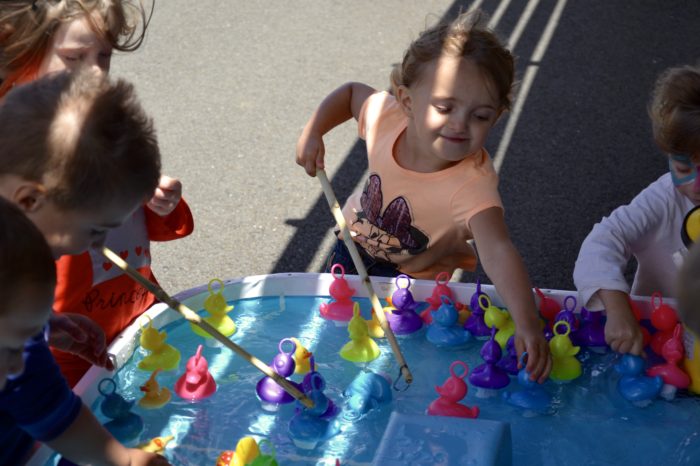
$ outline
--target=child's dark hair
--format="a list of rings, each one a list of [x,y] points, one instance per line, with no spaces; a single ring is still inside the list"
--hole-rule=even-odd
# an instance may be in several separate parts
[[[473,12],[460,14],[454,21],[443,21],[421,33],[417,39],[413,41],[405,53],[402,63],[394,67],[391,76],[391,82],[394,95],[397,95],[398,86],[410,87],[421,79],[421,74],[426,65],[443,56],[467,58],[473,60],[493,85],[500,108],[507,109],[511,108],[511,98],[514,79],[514,60],[512,55],[501,43],[494,33],[482,25],[485,21],[485,15],[478,10]]]
[[[32,222],[19,208],[0,196],[0,300],[3,304],[11,303],[20,298],[17,294],[18,290],[26,290],[28,286],[34,292],[46,290],[52,294],[56,281],[56,271],[55,262],[50,249],[42,234]],[[0,308],[0,314],[8,307],[4,304]]]
[[[112,81],[106,77],[83,69],[75,73],[66,72],[49,76],[18,87],[9,93],[0,108],[0,145],[2,152],[0,159],[0,174],[13,174],[45,185],[47,198],[64,210],[98,210],[119,202],[143,202],[152,196],[160,176],[160,154],[152,120],[146,115],[138,102],[132,85],[122,80]]]
[[[656,82],[649,107],[649,112],[652,123],[654,138],[657,144],[664,152],[669,153],[693,155],[700,152],[700,66],[683,66],[668,69],[660,75]]]
[[[137,49],[143,41],[150,18],[141,0],[1,0],[0,5],[0,69],[7,79],[1,89],[8,89],[16,81],[25,81],[37,72],[56,31],[61,24],[82,16],[87,18],[93,31],[116,51],[132,51]]]

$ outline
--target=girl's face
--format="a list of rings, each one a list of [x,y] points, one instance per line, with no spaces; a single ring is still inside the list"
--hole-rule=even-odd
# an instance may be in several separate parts
[[[24,370],[24,346],[25,342],[42,331],[50,316],[53,300],[53,287],[46,289],[39,289],[35,286],[26,286],[17,290],[11,290],[16,298],[1,304],[3,308],[0,312],[0,390],[4,388],[8,377],[21,375]]]
[[[700,176],[698,176],[700,169],[700,153],[692,157],[685,155],[669,155],[669,167],[674,184],[679,191],[684,195],[695,205],[700,205]]]
[[[100,72],[106,73],[109,71],[112,52],[112,46],[103,40],[93,31],[86,15],[63,23],[57,28],[38,73],[39,78],[49,73],[67,70],[74,71],[80,67],[85,66]]]
[[[415,133],[412,143],[413,156],[432,167],[431,171],[437,171],[448,167],[479,151],[484,145],[489,132],[499,117],[501,110],[491,88],[490,82],[472,60],[453,57],[442,57],[428,64],[422,72],[420,80],[409,89],[404,87],[399,89],[399,99],[410,120],[409,125]]]

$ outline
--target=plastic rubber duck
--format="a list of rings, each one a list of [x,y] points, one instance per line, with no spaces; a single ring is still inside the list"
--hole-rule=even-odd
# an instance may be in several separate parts
[[[287,404],[294,401],[294,397],[288,393],[272,378],[265,376],[258,381],[256,388],[256,392],[263,408],[268,411],[276,411],[281,404]],[[279,353],[273,358],[271,365],[272,370],[283,378],[287,378],[294,373],[296,365],[294,361],[293,355],[296,350],[296,345],[291,338],[286,338],[279,341],[278,348]],[[291,344],[291,351],[284,351],[285,344]],[[300,384],[290,381],[289,382],[301,390]]]
[[[428,328],[426,335],[426,339],[435,346],[442,347],[451,347],[451,348],[463,346],[473,339],[470,332],[458,324],[458,313],[452,301],[445,296],[441,296],[442,304],[437,310],[432,312],[433,316],[432,323]]]
[[[580,324],[578,319],[574,311],[577,303],[575,296],[569,295],[564,300],[564,308],[559,311],[556,315],[550,326],[545,329],[545,335],[547,339],[551,339],[553,336],[553,327],[557,325],[558,322],[565,321],[569,324],[570,330],[569,338],[575,341],[577,332]]]
[[[166,447],[168,443],[174,439],[173,434],[168,436],[164,436],[156,437],[147,442],[141,443],[135,447],[143,451],[152,453],[163,454]]]
[[[479,304],[484,313],[484,323],[490,328],[494,327],[498,329],[495,336],[495,340],[500,344],[502,350],[505,350],[508,340],[515,332],[515,325],[509,313],[505,310],[491,304],[491,299],[485,295],[479,298]]]
[[[246,436],[240,439],[237,444],[235,451],[228,450],[221,453],[217,459],[216,466],[245,466],[249,464],[260,455],[259,445],[253,437]]]
[[[489,296],[481,290],[480,280],[477,278],[476,290],[471,297],[470,303],[471,314],[464,324],[464,328],[470,332],[472,336],[480,340],[489,339],[492,330],[484,323],[484,312],[479,303],[480,296]]]
[[[631,310],[637,321],[639,323],[642,321],[643,314],[638,304],[634,301],[628,296],[627,300]],[[642,333],[643,339],[643,348],[649,345],[651,340],[651,336],[649,331],[645,326],[640,324],[640,329]]]
[[[148,380],[144,384],[140,386],[140,390],[145,393],[139,401],[139,406],[146,409],[155,409],[160,408],[170,401],[171,397],[171,391],[166,387],[161,388],[156,379],[157,374],[162,370],[157,368],[150,376]]]
[[[468,373],[468,368],[467,364],[461,361],[454,361],[450,366],[450,377],[444,382],[442,386],[436,386],[435,389],[440,396],[429,405],[427,412],[430,415],[449,416],[453,417],[474,418],[478,417],[479,413],[478,406],[471,407],[458,403],[467,395],[468,389],[467,383],[464,380]],[[457,365],[463,367],[463,372],[460,376],[456,372]]]
[[[269,440],[265,439],[261,439],[258,443],[260,454],[247,464],[247,466],[278,466],[278,463],[275,458],[275,452],[274,448],[272,444]]]
[[[487,398],[496,395],[498,390],[507,386],[510,382],[510,378],[506,371],[496,365],[500,359],[502,354],[500,346],[495,340],[496,328],[491,329],[491,336],[489,340],[485,342],[480,351],[484,363],[476,367],[469,376],[469,381],[473,386],[477,387],[475,395],[480,398]]]
[[[189,401],[197,401],[211,396],[216,390],[216,383],[208,369],[208,364],[202,353],[203,346],[200,344],[197,349],[196,353],[188,360],[185,373],[176,381],[174,388],[175,391],[180,397]]]
[[[369,411],[392,400],[392,392],[391,383],[389,377],[385,375],[369,371],[358,374],[344,391],[343,394],[347,399],[343,413],[344,417],[349,420],[358,420]]]
[[[340,432],[339,426],[332,419],[338,412],[331,400],[322,392],[326,385],[324,379],[319,373],[314,371],[307,376],[302,384],[305,393],[314,403],[314,408],[306,408],[301,403],[297,403],[296,413],[290,421],[288,428],[290,437],[297,447],[305,449],[313,449],[318,444]]]
[[[346,322],[350,321],[353,315],[354,306],[351,298],[354,294],[356,290],[350,286],[344,277],[345,273],[344,267],[340,264],[334,264],[331,269],[331,273],[334,279],[329,288],[329,293],[335,301],[328,303],[322,303],[319,310],[322,317],[339,322]],[[336,269],[340,269],[341,277],[336,276]]]
[[[179,351],[172,346],[166,343],[167,333],[164,331],[159,332],[153,325],[152,320],[148,316],[149,322],[147,327],[143,328],[140,337],[140,346],[151,352],[138,363],[138,368],[147,371],[153,371],[160,368],[164,371],[168,371],[177,369],[181,356]]]
[[[294,373],[302,375],[307,374],[311,370],[311,366],[310,361],[311,361],[312,353],[302,345],[300,341],[297,338],[293,337],[289,339],[291,339],[296,346],[293,356],[295,364],[295,368]]]
[[[558,303],[553,299],[548,297],[543,293],[541,289],[534,287],[535,292],[540,299],[539,306],[538,306],[540,314],[544,319],[550,326],[552,322],[561,309]]]
[[[498,360],[497,366],[503,369],[510,375],[517,376],[519,372],[518,365],[517,351],[515,347],[515,338],[513,334],[508,340],[505,350],[505,355],[504,353],[499,361]]]
[[[622,375],[618,382],[617,388],[620,394],[626,399],[636,406],[643,407],[647,406],[659,394],[664,383],[660,376],[650,377],[643,374],[645,362],[641,357],[631,354],[624,354],[615,366],[615,370]]]
[[[525,368],[527,360],[527,353],[522,353],[522,368],[518,373],[518,382],[521,389],[511,392],[503,392],[503,397],[509,404],[523,409],[525,417],[530,417],[539,414],[544,414],[552,411],[552,396],[545,390],[543,386],[535,381],[531,380],[530,375]]]
[[[104,378],[98,385],[98,392],[105,397],[100,406],[101,412],[111,420],[103,425],[116,439],[123,443],[132,441],[140,435],[144,427],[143,421],[141,417],[131,411],[134,401],[127,401],[120,395],[116,393],[116,382],[110,378]]]
[[[380,355],[381,351],[377,344],[369,336],[367,322],[360,316],[360,308],[358,303],[354,303],[353,316],[348,326],[348,332],[351,339],[340,349],[340,356],[349,361],[359,363],[372,361]]]
[[[571,337],[573,343],[579,346],[587,347],[596,352],[604,352],[608,348],[605,339],[603,317],[603,313],[599,311],[595,312],[590,311],[582,306],[580,314],[580,323],[578,331]]]
[[[203,306],[205,311],[211,314],[203,319],[227,338],[236,332],[236,323],[228,316],[228,312],[233,311],[234,305],[228,305],[224,296],[223,297],[224,283],[219,279],[215,278],[210,281],[208,285],[209,295],[205,300]],[[214,340],[212,335],[193,324],[190,324],[194,333],[209,340]],[[220,285],[218,291],[213,291],[213,286],[216,282]]]
[[[395,280],[397,289],[393,292],[391,302],[393,307],[390,311],[385,313],[388,322],[393,332],[397,335],[406,335],[414,333],[422,328],[423,322],[416,312],[419,305],[415,300],[409,288],[411,283],[408,275],[400,274]],[[402,287],[400,283],[403,278],[406,282],[406,286]]]
[[[558,382],[568,382],[580,376],[582,372],[581,365],[575,355],[579,353],[580,347],[573,345],[569,336],[571,329],[570,325],[566,320],[562,320],[555,323],[552,330],[554,335],[549,342],[550,351],[552,356],[552,369],[550,375],[551,379]],[[559,327],[565,327],[565,333],[559,333]]]
[[[310,372],[306,374],[301,384],[303,392],[314,402],[314,406],[313,410],[314,414],[322,418],[327,419],[334,417],[338,414],[339,410],[337,406],[331,399],[327,397],[323,391],[326,386],[325,380],[320,373],[316,371],[316,367],[313,355],[311,358],[311,368]]]
[[[663,303],[662,293],[656,292],[651,295],[651,302],[653,309],[650,318],[652,326],[657,330],[651,337],[650,344],[652,349],[657,355],[661,355],[663,346],[672,336],[678,320],[675,310],[668,305]],[[655,304],[656,298],[658,298],[658,305]]]
[[[372,315],[371,320],[367,322],[368,328],[369,336],[373,338],[382,338],[386,335],[381,325],[374,309],[372,309],[371,314]],[[387,310],[387,306],[383,309]]]
[[[682,338],[682,325],[677,323],[670,338],[664,344],[662,348],[661,353],[666,362],[662,364],[655,365],[647,370],[646,374],[651,377],[660,376],[664,382],[660,395],[663,399],[670,400],[674,399],[677,389],[685,389],[689,387],[691,381],[689,376],[678,366],[685,354]]]
[[[456,301],[452,291],[448,286],[450,275],[445,271],[438,273],[435,279],[436,285],[433,289],[431,296],[425,299],[429,306],[429,307],[421,312],[420,317],[426,325],[432,324],[432,317],[431,312],[439,308],[441,304],[440,296],[446,296],[454,302],[459,314],[459,322],[463,325],[471,314],[468,308],[463,304]]]

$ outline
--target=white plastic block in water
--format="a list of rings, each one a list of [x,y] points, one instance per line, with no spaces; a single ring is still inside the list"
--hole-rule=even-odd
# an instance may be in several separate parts
[[[404,414],[393,411],[372,464],[378,466],[435,465],[512,466],[512,448],[510,424],[503,422],[488,420],[424,415]]]

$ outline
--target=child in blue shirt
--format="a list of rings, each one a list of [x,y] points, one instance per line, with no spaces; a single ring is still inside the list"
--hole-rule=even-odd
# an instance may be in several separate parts
[[[60,74],[15,88],[0,107],[0,266],[0,438],[0,464],[23,464],[36,440],[43,441],[66,458],[78,464],[131,465],[169,465],[162,456],[123,446],[98,421],[66,383],[47,346],[45,327],[51,314],[56,278],[55,258],[63,254],[80,253],[103,242],[107,230],[116,227],[132,214],[154,190],[160,174],[160,156],[152,124],[137,102],[130,85],[122,81],[114,83],[91,72]]]

